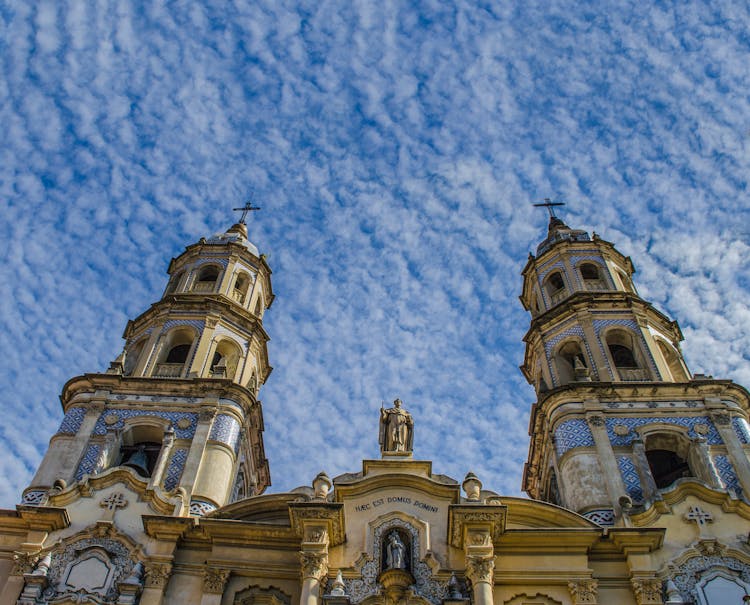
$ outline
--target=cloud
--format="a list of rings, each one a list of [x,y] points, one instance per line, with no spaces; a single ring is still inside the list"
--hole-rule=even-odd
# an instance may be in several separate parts
[[[232,223],[231,210],[251,192],[263,210],[250,226],[252,240],[269,256],[277,299],[265,319],[274,373],[261,392],[274,491],[308,483],[322,467],[331,475],[358,469],[360,458],[377,456],[377,420],[380,404],[399,395],[416,418],[416,456],[434,460],[434,469],[460,478],[471,468],[488,488],[517,495],[528,442],[527,418],[534,395],[518,371],[528,319],[517,300],[526,256],[544,235],[545,218],[529,204],[547,196],[567,200],[566,222],[599,233],[635,260],[639,292],[681,323],[690,369],[750,383],[748,244],[747,164],[748,100],[746,9],[690,3],[677,9],[607,2],[585,7],[564,2],[514,3],[499,8],[476,2],[413,5],[334,2],[315,7],[279,2],[137,7],[113,2],[88,7],[14,2],[1,16],[7,33],[0,70],[0,120],[6,132],[0,158],[0,231],[6,243],[0,277],[6,286],[0,304],[5,456],[1,468],[3,505],[17,502],[61,417],[57,395],[69,376],[104,369],[120,350],[123,325],[160,297],[169,260],[187,245]]]

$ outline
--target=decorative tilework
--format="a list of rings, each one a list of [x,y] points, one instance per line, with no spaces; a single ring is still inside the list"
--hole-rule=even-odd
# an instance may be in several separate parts
[[[606,419],[606,425],[609,438],[613,446],[630,446],[635,435],[635,429],[644,425],[657,423],[681,426],[689,429],[688,436],[695,439],[699,436],[694,430],[696,424],[703,424],[708,426],[709,430],[705,437],[709,445],[718,445],[723,443],[719,434],[711,420],[706,417],[674,417],[650,416],[648,417],[615,417]],[[628,427],[631,431],[625,435],[619,435],[614,432],[614,427],[618,425]]]
[[[162,412],[143,410],[121,409],[110,409],[104,411],[100,416],[95,426],[94,431],[94,435],[103,435],[107,433],[107,429],[117,428],[121,430],[124,426],[124,419],[135,417],[156,417],[168,420],[170,421],[175,431],[175,436],[180,439],[188,439],[192,438],[195,432],[198,414],[185,412]],[[107,425],[104,420],[106,416],[114,415],[118,417],[117,423],[111,425]],[[183,418],[190,420],[190,424],[187,428],[182,429],[177,426],[178,421]]]
[[[220,414],[215,419],[212,426],[209,437],[210,440],[218,441],[227,445],[236,451],[240,432],[240,425],[234,417],[224,414]]]
[[[628,494],[632,499],[634,501],[639,502],[643,500],[643,494],[639,476],[631,459],[627,456],[620,456],[617,459],[619,469]]]
[[[77,433],[81,425],[86,412],[85,408],[77,407],[73,407],[68,410],[65,415],[58,430],[57,434],[69,434],[73,435]]]
[[[747,422],[744,418],[734,417],[732,420],[732,425],[741,443],[746,444],[750,444],[750,429]]]
[[[22,504],[27,505],[31,505],[36,506],[40,505],[46,496],[47,491],[43,490],[29,490],[23,494],[22,500]]]
[[[210,256],[212,257],[198,259],[193,266],[197,267],[201,266],[205,264],[213,264],[220,265],[224,268],[226,268],[228,264],[228,259],[216,256]]]
[[[558,456],[562,456],[566,452],[572,448],[594,446],[594,438],[586,421],[582,419],[572,419],[562,422],[555,430],[555,445]]]
[[[98,444],[89,444],[89,445],[78,467],[75,477],[76,480],[80,480],[85,474],[91,474],[96,466],[100,454],[101,446]]]
[[[563,275],[564,282],[566,283],[566,288],[569,288],[568,283],[567,276],[565,276],[565,268],[562,261],[558,261],[546,268],[543,273],[538,273],[538,284],[545,304],[545,308],[549,309],[552,305],[545,288],[543,284],[545,277],[551,272],[556,269],[559,269]]]
[[[189,514],[195,516],[199,516],[201,517],[217,509],[217,506],[214,504],[206,501],[198,500],[192,500],[190,504],[189,510]]]
[[[586,512],[582,516],[599,525],[604,526],[613,526],[615,518],[613,509],[597,509]]]
[[[188,454],[188,450],[184,448],[174,450],[172,454],[163,482],[165,490],[170,491],[175,488],[178,484],[182,474]]]
[[[190,326],[196,329],[199,333],[203,330],[205,321],[201,320],[195,320],[179,319],[177,320],[169,320],[165,322],[163,329],[165,332],[179,326]]]
[[[727,455],[714,455],[713,460],[716,468],[721,478],[727,489],[732,489],[740,497],[743,491],[733,466]]]

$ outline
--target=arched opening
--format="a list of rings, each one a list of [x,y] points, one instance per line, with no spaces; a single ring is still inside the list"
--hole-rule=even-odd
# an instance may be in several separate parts
[[[669,432],[659,432],[647,436],[644,442],[649,467],[657,489],[667,488],[677,480],[686,477],[696,477],[689,462],[690,449],[691,445],[689,440],[680,434]]]
[[[598,265],[587,261],[579,266],[579,270],[586,290],[592,291],[603,290],[607,289],[602,273]]]
[[[639,360],[638,349],[631,333],[624,330],[612,330],[606,334],[606,342],[610,357],[613,365],[616,370],[620,380],[625,381],[635,381],[648,380],[649,378],[647,370],[643,368]]]
[[[155,377],[181,377],[184,373],[193,344],[196,335],[189,329],[185,328],[178,328],[170,333],[166,339],[159,360],[155,365],[152,374]]]
[[[184,274],[184,272],[179,272],[172,275],[168,283],[165,293],[167,295],[177,292],[181,281]]]
[[[241,352],[238,346],[227,338],[218,342],[213,356],[210,368],[210,376],[213,378],[223,378],[234,379],[240,358]]]
[[[147,478],[151,476],[155,467],[161,449],[163,437],[163,430],[161,426],[147,425],[137,425],[124,432],[122,436],[119,454],[116,464],[118,466],[125,466],[134,470],[140,475]]]
[[[671,346],[660,340],[657,341],[660,351],[666,363],[673,381],[680,382],[689,380],[686,372],[681,362],[678,354]]]
[[[128,376],[132,375],[135,369],[146,342],[146,338],[143,338],[128,349],[127,349],[124,362],[123,371],[123,376]]]
[[[193,288],[194,292],[211,292],[215,291],[217,281],[218,281],[220,273],[219,267],[212,265],[207,265],[201,269],[199,273]]]
[[[627,274],[622,271],[618,270],[617,273],[625,291],[635,294],[637,293],[631,279]]]
[[[580,343],[574,340],[570,340],[565,342],[558,348],[554,358],[559,381],[561,385],[567,384],[571,382],[587,380],[591,377],[586,361],[586,357],[583,353]]]
[[[249,274],[243,272],[238,274],[235,280],[232,292],[232,298],[241,304],[245,302],[246,297],[250,282]]]
[[[567,293],[564,280],[561,273],[558,270],[549,275],[545,283],[545,286],[551,302],[553,305],[558,303],[566,297]]]

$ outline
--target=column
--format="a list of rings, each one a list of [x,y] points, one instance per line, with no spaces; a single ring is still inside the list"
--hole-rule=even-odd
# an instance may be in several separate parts
[[[211,409],[205,409],[200,411],[195,433],[192,440],[181,479],[180,484],[186,491],[188,504],[190,499],[204,453],[211,427],[215,414],[215,410]]]
[[[657,493],[658,488],[655,483],[646,454],[645,446],[642,440],[640,438],[632,440],[633,460],[640,479],[643,495],[645,500],[653,500]]]
[[[598,582],[590,577],[585,579],[573,580],[568,583],[568,587],[570,592],[573,605],[598,605],[597,594]]]
[[[328,556],[326,547],[326,552],[320,551],[312,551],[302,550],[300,554],[303,581],[300,599],[300,605],[320,605],[321,601],[321,581],[327,576],[328,568]]]
[[[474,605],[493,605],[494,563],[494,551],[491,528],[485,524],[467,527],[464,548],[466,556],[466,577],[471,581],[474,598]]]
[[[699,478],[705,481],[711,487],[715,489],[722,489],[723,485],[709,453],[705,437],[698,437],[692,440],[692,449],[694,453],[694,459],[700,468],[699,473]]]
[[[711,417],[725,445],[740,484],[745,494],[750,494],[750,460],[731,424],[731,416],[728,412],[723,411],[711,413]],[[724,406],[723,402],[718,401],[718,405]],[[710,401],[706,399],[707,407]]]
[[[608,436],[604,416],[597,414],[587,416],[587,421],[593,436],[607,492],[615,512],[616,517],[621,514],[620,498],[627,494],[611,444]]]
[[[161,605],[165,589],[171,574],[171,564],[167,563],[147,563],[145,566],[145,578],[144,589],[140,600],[139,605]]]
[[[163,437],[162,446],[156,462],[148,485],[148,489],[153,489],[157,486],[161,485],[162,480],[175,438],[174,429],[170,426],[165,432]]]

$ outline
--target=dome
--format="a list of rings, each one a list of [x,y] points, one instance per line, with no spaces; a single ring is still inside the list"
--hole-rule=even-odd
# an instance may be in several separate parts
[[[215,234],[205,240],[205,244],[218,245],[225,245],[231,243],[235,243],[241,245],[253,254],[258,257],[260,256],[258,249],[253,243],[249,241],[248,237],[247,226],[243,223],[236,223],[225,232]]]
[[[537,256],[541,255],[553,247],[556,243],[567,240],[570,241],[590,241],[590,237],[588,233],[582,230],[572,229],[565,224],[560,218],[554,216],[550,218],[547,238],[538,245],[537,250]]]

